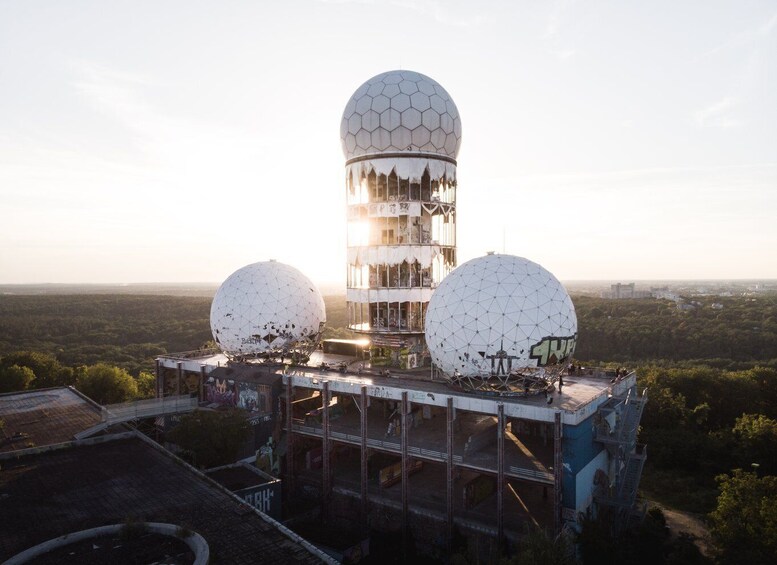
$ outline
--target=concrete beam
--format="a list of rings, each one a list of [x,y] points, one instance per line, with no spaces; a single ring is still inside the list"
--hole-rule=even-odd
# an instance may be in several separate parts
[[[497,529],[498,531],[497,540],[500,545],[503,541],[504,537],[504,495],[505,473],[505,456],[504,449],[505,425],[504,404],[498,404],[497,427]]]
[[[430,392],[404,386],[399,383],[395,385],[375,384],[371,378],[358,376],[339,377],[328,373],[326,379],[332,392],[357,395],[362,386],[366,386],[369,397],[397,401],[401,401],[403,393],[407,393],[409,401],[416,404],[446,407],[448,397],[452,398],[456,409],[479,413],[497,415],[497,404],[503,404],[506,417],[554,423],[556,413],[560,411],[544,404],[540,405],[527,404],[519,399],[513,400],[507,398],[458,393],[452,389],[449,393]],[[635,386],[636,375],[632,373],[621,381],[604,388],[589,401],[573,410],[562,410],[562,423],[566,425],[578,425],[595,413],[599,405],[607,401],[610,393],[615,395],[624,393],[631,387]],[[304,370],[287,375],[283,379],[291,379],[295,387],[302,387],[315,390],[321,390],[324,379],[320,373]],[[424,383],[418,383],[413,386],[422,387]]]
[[[562,520],[562,493],[563,461],[563,449],[562,440],[563,436],[562,415],[560,411],[555,413],[554,430],[554,522],[556,535],[561,534]]]
[[[361,448],[360,452],[361,460],[361,508],[363,523],[368,515],[368,506],[367,488],[368,480],[368,463],[367,430],[368,420],[367,416],[368,404],[368,399],[366,387],[362,386],[360,404],[361,411],[360,415],[361,423]]]
[[[402,475],[401,486],[402,512],[403,555],[406,555],[408,540],[408,476],[409,476],[408,469],[408,415],[410,410],[409,405],[408,394],[405,390],[401,397],[401,471]]]
[[[446,435],[446,452],[447,456],[446,463],[446,494],[447,516],[447,535],[448,555],[451,555],[452,550],[454,509],[453,490],[454,479],[453,475],[454,469],[453,463],[454,429],[453,430],[454,414],[453,399],[448,396],[447,400],[446,419],[447,417]]]

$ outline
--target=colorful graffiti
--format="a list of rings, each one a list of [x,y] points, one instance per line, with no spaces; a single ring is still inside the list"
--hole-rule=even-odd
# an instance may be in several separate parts
[[[232,406],[236,406],[235,381],[228,379],[221,379],[210,377],[206,383],[206,398],[208,402]]]
[[[564,362],[574,352],[577,338],[577,333],[573,336],[565,337],[555,337],[551,336],[543,338],[540,342],[532,346],[530,356],[530,358],[536,360],[539,367],[558,364]]]
[[[265,412],[267,403],[265,394],[263,394],[265,387],[250,383],[238,382],[238,407],[242,408],[249,412]]]

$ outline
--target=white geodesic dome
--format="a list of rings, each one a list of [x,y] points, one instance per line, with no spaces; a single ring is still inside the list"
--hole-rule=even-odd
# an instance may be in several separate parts
[[[318,345],[325,321],[325,308],[322,296],[310,279],[293,267],[274,261],[266,261],[248,265],[238,270],[228,277],[216,292],[211,306],[210,321],[213,338],[224,353],[231,358],[242,358],[281,354],[286,355],[293,351],[310,352]]]
[[[370,79],[358,88],[348,102],[343,113],[341,124],[341,142],[346,159],[367,155],[405,151],[438,154],[455,159],[461,143],[461,120],[456,106],[447,91],[433,79],[413,71],[397,70],[380,74]]]
[[[543,267],[524,258],[509,255],[492,254],[465,262],[444,279],[431,297],[425,320],[426,341],[434,363],[454,384],[470,389],[503,392],[519,392],[526,386],[526,394],[539,383],[544,387],[552,383],[559,371],[571,361],[577,337],[577,319],[572,301],[561,283]]]

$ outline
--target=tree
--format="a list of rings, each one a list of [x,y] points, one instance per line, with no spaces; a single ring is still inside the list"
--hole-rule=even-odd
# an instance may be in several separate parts
[[[73,384],[73,372],[71,368],[62,366],[56,358],[50,355],[31,351],[19,351],[4,356],[0,361],[0,368],[15,365],[31,369],[34,374],[35,378],[31,385],[34,388],[43,388],[61,386],[68,386]]]
[[[141,399],[152,398],[156,396],[156,381],[155,376],[147,372],[141,372],[137,379],[137,384],[138,392],[137,397]]]
[[[720,552],[719,559],[720,564],[733,564],[746,563],[752,565],[777,563],[777,477],[771,476],[760,478],[754,473],[737,469],[730,475],[721,475],[717,477],[720,488],[717,507],[710,515],[712,527],[711,534]]]
[[[574,551],[571,541],[565,536],[552,537],[538,527],[530,527],[520,543],[516,555],[510,559],[501,561],[505,565],[574,565],[577,561],[574,556]]]
[[[101,404],[109,404],[125,402],[138,396],[138,386],[135,380],[123,369],[105,364],[98,364],[87,367],[79,374],[76,386],[82,393]]]
[[[35,378],[35,375],[29,367],[21,367],[18,365],[13,365],[6,367],[0,366],[0,392],[12,392],[26,390]]]
[[[183,416],[179,425],[167,434],[167,439],[192,454],[195,464],[203,469],[234,462],[241,448],[250,436],[251,428],[242,410],[232,409],[226,411],[196,410],[190,414]]]
[[[740,463],[744,468],[753,463],[757,463],[763,473],[771,475],[777,473],[777,461],[774,460],[777,453],[777,421],[763,415],[743,414],[736,422],[732,430],[736,443]]]
[[[660,508],[654,507],[649,510],[642,523],[631,525],[622,532],[614,533],[611,526],[611,516],[606,512],[601,512],[597,518],[583,520],[581,533],[578,537],[578,544],[582,557],[583,565],[590,564],[614,563],[620,565],[655,565],[666,564],[679,565],[706,564],[710,562],[702,555],[690,536],[680,533],[676,539],[672,539],[667,528],[666,518]]]

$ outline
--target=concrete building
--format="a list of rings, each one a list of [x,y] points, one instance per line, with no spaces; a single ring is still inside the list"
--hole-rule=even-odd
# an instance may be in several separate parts
[[[260,562],[285,563],[336,563],[330,557],[257,508],[256,494],[263,485],[255,484],[234,494],[140,433],[121,426],[110,433],[82,439],[76,439],[102,420],[105,409],[71,388],[54,388],[0,395],[0,417],[5,423],[0,451],[0,496],[0,561],[10,563],[15,555],[61,536],[108,525],[120,525],[136,522],[171,524],[174,531],[190,531],[200,535],[212,563],[250,564]],[[224,469],[216,469],[216,478],[224,478]],[[96,562],[98,557],[84,557],[84,562]],[[154,557],[142,562],[161,560],[162,554]],[[92,554],[91,542],[85,551]]]
[[[537,523],[558,530],[596,512],[606,512],[623,526],[645,511],[635,497],[647,449],[637,443],[637,431],[646,395],[637,393],[635,373],[618,376],[614,373],[587,368],[564,376],[560,391],[522,398],[476,395],[452,389],[447,382],[432,378],[427,371],[392,371],[364,368],[356,358],[320,353],[314,353],[309,366],[231,364],[225,356],[216,352],[160,357],[156,366],[159,391],[189,391],[207,405],[237,403],[241,389],[257,386],[253,372],[278,381],[267,412],[260,417],[278,425],[266,428],[266,435],[276,434],[285,496],[318,500],[326,522],[343,527],[367,527],[380,531],[400,531],[428,548],[451,542],[454,529],[468,535],[517,540],[528,523]],[[227,366],[234,369],[220,388],[227,393],[217,398],[208,393]],[[318,367],[345,366],[345,372]]]

